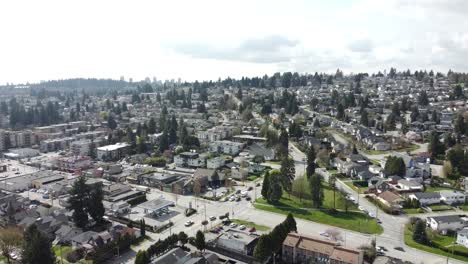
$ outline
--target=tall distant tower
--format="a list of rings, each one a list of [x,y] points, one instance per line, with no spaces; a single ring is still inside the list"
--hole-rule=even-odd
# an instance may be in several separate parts
[[[120,81],[125,81],[125,77],[124,76],[120,76]]]
[[[153,83],[157,83],[157,78],[153,76]]]

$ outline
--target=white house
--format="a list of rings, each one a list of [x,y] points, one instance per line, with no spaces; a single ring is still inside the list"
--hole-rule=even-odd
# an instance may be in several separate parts
[[[423,190],[423,186],[421,183],[414,181],[410,180],[410,181],[403,179],[402,179],[398,181],[397,187],[400,191],[415,192],[420,192]]]
[[[442,190],[440,191],[439,192],[441,197],[441,201],[442,201],[447,204],[452,204],[465,203],[465,199],[466,197],[464,193],[455,191],[447,190]]]
[[[468,227],[465,227],[457,232],[457,238],[456,243],[465,247],[468,247]]]
[[[243,143],[236,142],[225,140],[221,141],[215,141],[210,143],[210,151],[216,153],[222,153],[232,155],[236,155],[243,149],[244,145]]]
[[[104,146],[97,148],[97,158],[100,160],[116,160],[121,158],[125,156],[130,148],[129,144],[125,143],[116,143],[116,144]]]
[[[201,158],[199,154],[198,153],[190,152],[183,152],[178,155],[174,156],[174,162],[177,168],[178,167],[204,167],[205,165],[205,160]]]
[[[446,233],[448,229],[449,230],[458,230],[463,228],[467,225],[465,216],[463,218],[458,215],[446,215],[444,216],[437,216],[429,217],[427,218],[428,222],[428,226],[429,226],[434,230],[439,232]]]
[[[440,194],[437,192],[426,192],[428,193],[421,192],[417,192],[419,193],[414,193],[409,195],[408,198],[418,200],[422,206],[430,205],[432,204],[436,204],[440,203],[441,199]]]

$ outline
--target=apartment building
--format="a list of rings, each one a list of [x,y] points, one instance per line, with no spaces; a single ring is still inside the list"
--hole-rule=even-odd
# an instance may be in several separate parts
[[[243,149],[244,145],[243,143],[236,142],[225,140],[221,141],[215,141],[210,143],[210,151],[215,153],[219,153],[231,155],[236,155]]]
[[[282,248],[282,258],[283,262],[292,264],[299,263],[335,264],[363,264],[363,252],[360,250],[342,247],[336,242],[310,237],[295,233],[289,233],[284,242]]]

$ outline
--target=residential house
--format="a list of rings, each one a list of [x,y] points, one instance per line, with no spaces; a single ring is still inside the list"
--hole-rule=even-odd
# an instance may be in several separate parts
[[[377,151],[384,151],[391,150],[391,144],[381,141],[383,142],[378,142],[373,145],[373,149]]]
[[[243,149],[244,145],[243,143],[236,142],[225,140],[221,140],[223,141],[215,141],[210,143],[210,151],[215,153],[219,153],[231,155],[236,155]]]
[[[448,190],[442,190],[438,192],[440,193],[441,201],[445,203],[450,205],[453,204],[461,204],[465,203],[466,197],[466,196],[463,192]]]
[[[194,172],[193,178],[195,179],[206,183],[205,185],[209,183],[213,183],[218,184],[218,183],[220,180],[216,170],[211,169],[207,169],[199,168]]]
[[[130,148],[130,145],[126,143],[115,143],[117,144],[103,146],[97,148],[97,158],[100,160],[107,161],[114,160],[118,160],[122,158],[126,155]]]
[[[236,230],[230,229],[215,237],[212,242],[215,246],[235,253],[252,256],[254,248],[257,242],[259,235]]]
[[[401,192],[419,192],[423,191],[423,187],[424,188],[422,184],[416,181],[401,179],[400,181],[399,179],[397,186],[396,184],[396,189]]]
[[[416,193],[411,194],[407,197],[410,199],[414,199],[418,200],[421,206],[425,206],[433,204],[437,204],[440,203],[441,199],[441,197],[439,193],[437,192],[418,192]]]
[[[393,209],[401,209],[401,205],[400,205],[403,201],[402,197],[390,191],[385,191],[377,195],[377,199],[387,206]]]
[[[463,228],[468,225],[467,224],[467,218],[463,216],[457,215],[447,215],[443,216],[436,216],[428,217],[427,219],[427,223],[430,228],[436,231],[440,232],[445,233],[450,230],[455,231]]]
[[[253,156],[258,156],[263,157],[264,161],[265,159],[266,161],[275,159],[276,155],[275,151],[273,148],[269,148],[267,147],[263,144],[258,143],[254,143],[247,148],[247,151]]]
[[[379,177],[372,177],[368,182],[368,191],[371,192],[376,193],[380,193],[391,190],[392,188],[390,184],[383,178]]]
[[[174,156],[174,162],[177,167],[204,167],[205,165],[205,160],[201,158],[199,154],[194,152],[183,152],[178,155]]]
[[[468,227],[465,227],[457,232],[457,236],[456,243],[463,246],[468,248]]]
[[[71,240],[71,245],[74,247],[85,248],[89,249],[94,247],[95,245],[96,247],[96,241],[99,235],[97,232],[91,231],[87,231],[72,237]]]
[[[150,262],[152,264],[216,264],[220,263],[216,254],[212,253],[208,253],[206,252],[198,254],[192,254],[183,250],[178,247],[170,250],[164,254],[158,257]]]
[[[63,225],[56,231],[55,232],[55,243],[60,244],[66,244],[70,243],[72,238],[83,232],[80,228],[69,226],[71,225]]]
[[[306,263],[355,264],[360,264],[364,263],[363,256],[363,251],[346,247],[339,246],[339,243],[321,239],[310,237],[295,233],[289,233],[282,245],[282,259],[283,263],[293,264]]]
[[[224,166],[226,162],[226,159],[222,157],[213,157],[215,158],[208,159],[207,162],[207,168],[210,169],[218,169]]]

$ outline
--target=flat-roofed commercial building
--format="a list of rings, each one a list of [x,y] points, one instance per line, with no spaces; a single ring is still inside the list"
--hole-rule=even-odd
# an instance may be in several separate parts
[[[295,233],[289,233],[284,242],[283,241],[282,254],[282,259],[284,263],[289,263],[293,264],[298,263],[337,264],[363,264],[363,251],[360,250],[342,247],[336,242],[334,242],[306,236]]]

